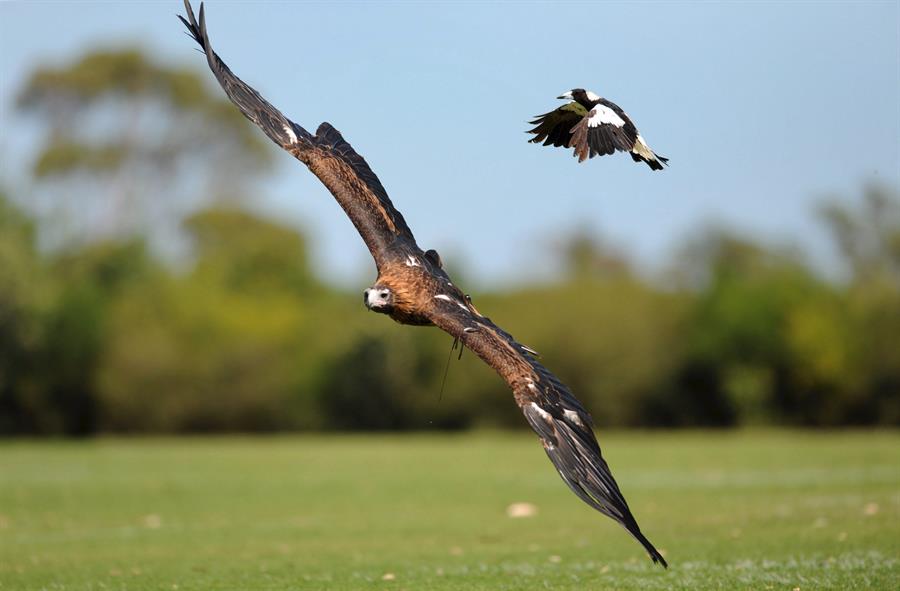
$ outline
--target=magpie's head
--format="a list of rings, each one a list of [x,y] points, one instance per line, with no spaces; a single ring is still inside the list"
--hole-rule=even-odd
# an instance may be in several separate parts
[[[572,100],[584,105],[596,102],[601,98],[594,93],[581,88],[575,88],[557,97],[559,99]]]
[[[384,286],[376,284],[364,291],[364,303],[369,310],[380,313],[389,314],[393,311],[394,303],[394,298],[390,289]]]

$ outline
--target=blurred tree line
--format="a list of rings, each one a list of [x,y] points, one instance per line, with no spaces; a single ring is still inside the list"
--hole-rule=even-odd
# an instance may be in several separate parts
[[[68,65],[36,69],[19,93],[18,106],[46,132],[33,164],[34,185],[25,198],[0,189],[0,434],[83,434],[102,432],[178,432],[525,427],[504,383],[470,353],[452,361],[442,390],[451,339],[438,330],[402,327],[363,310],[356,290],[349,294],[324,283],[309,269],[304,236],[297,230],[254,213],[249,200],[273,153],[253,128],[196,72],[154,63],[138,50],[95,51]],[[624,255],[585,232],[572,233],[559,255],[567,272],[555,283],[475,295],[479,308],[543,354],[543,361],[584,400],[600,426],[667,427],[784,424],[809,426],[900,425],[900,201],[891,190],[871,186],[854,206],[835,198],[817,212],[847,266],[842,279],[826,279],[797,252],[760,243],[720,228],[703,229],[676,255],[665,275],[650,280],[637,273]]]

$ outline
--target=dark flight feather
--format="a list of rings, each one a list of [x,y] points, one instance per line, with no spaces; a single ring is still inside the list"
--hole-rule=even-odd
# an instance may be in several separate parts
[[[188,0],[184,0],[188,18],[178,17],[206,55],[209,66],[228,97],[248,119],[258,126],[275,143],[305,163],[320,179],[333,194],[356,227],[373,256],[379,269],[397,253],[390,248],[398,238],[414,245],[415,239],[403,217],[394,207],[380,181],[363,158],[352,147],[330,123],[322,123],[314,135],[289,119],[262,97],[259,93],[236,76],[212,49],[206,29],[204,6],[201,2],[198,23]]]
[[[588,505],[617,521],[644,546],[653,561],[667,567],[665,559],[641,531],[602,454],[593,431],[593,422],[589,413],[571,391],[543,366],[529,350],[487,318],[470,309],[465,310],[453,301],[436,299],[430,318],[435,325],[457,338],[497,372],[509,385],[528,423],[541,439],[546,453],[569,488]]]
[[[576,102],[571,102],[551,112],[538,116],[529,123],[537,126],[527,132],[536,135],[528,141],[534,143],[542,143],[546,146],[551,145],[557,147],[568,147],[572,127],[580,121],[588,112],[585,108]]]

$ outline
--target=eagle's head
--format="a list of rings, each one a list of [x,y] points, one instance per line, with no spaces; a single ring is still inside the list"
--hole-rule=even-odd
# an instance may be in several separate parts
[[[393,311],[394,305],[394,296],[390,289],[381,285],[375,285],[364,291],[364,303],[369,310],[380,313],[389,314]]]

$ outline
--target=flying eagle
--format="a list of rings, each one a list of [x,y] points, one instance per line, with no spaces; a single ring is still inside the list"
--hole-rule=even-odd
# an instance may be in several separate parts
[[[574,154],[580,162],[598,155],[613,154],[616,150],[629,152],[635,162],[644,161],[654,170],[662,170],[669,159],[658,155],[648,146],[627,114],[617,105],[591,92],[578,88],[556,97],[573,101],[553,111],[536,117],[530,124],[537,126],[527,132],[536,136],[528,142],[559,147],[574,148]]]
[[[367,309],[387,315],[401,324],[437,326],[469,348],[507,382],[527,421],[541,439],[545,451],[568,486],[588,505],[617,521],[642,544],[654,562],[667,566],[663,557],[643,535],[609,469],[592,430],[592,417],[567,387],[538,362],[535,351],[516,342],[514,338],[476,310],[465,293],[452,283],[434,250],[422,251],[400,212],[394,207],[381,183],[366,162],[330,123],[322,123],[313,135],[286,117],[234,74],[211,48],[201,2],[198,24],[188,0],[184,0],[188,18],[179,17],[203,51],[213,73],[231,101],[274,142],[300,160],[328,188],[353,223],[375,260],[378,276],[374,284],[363,293]]]

